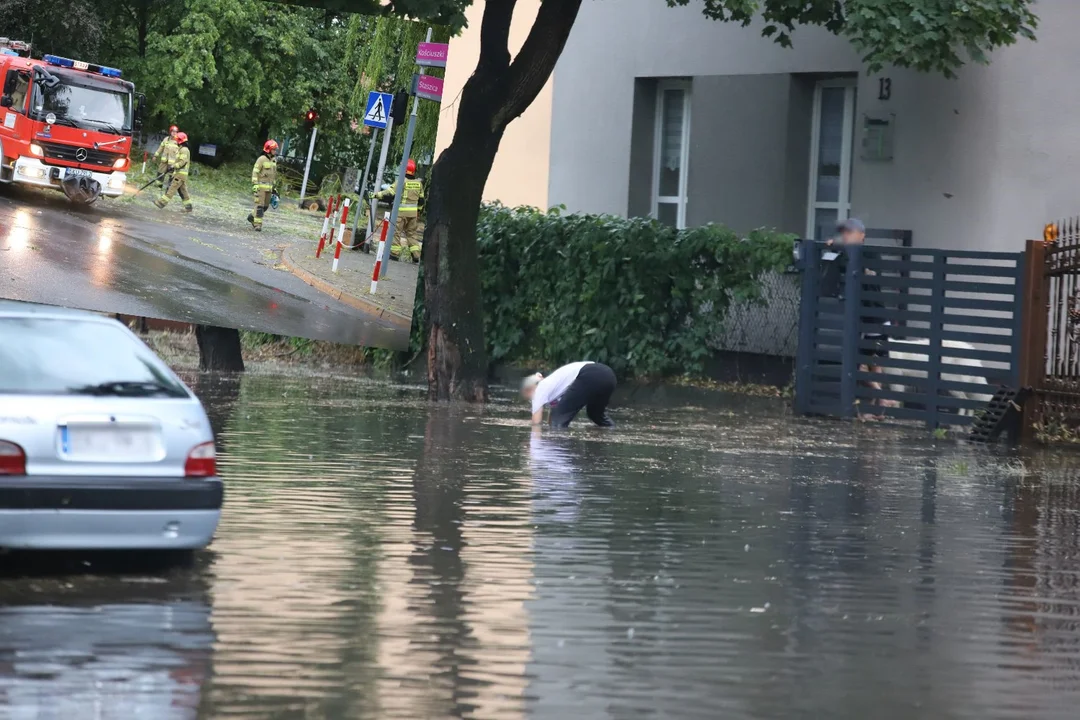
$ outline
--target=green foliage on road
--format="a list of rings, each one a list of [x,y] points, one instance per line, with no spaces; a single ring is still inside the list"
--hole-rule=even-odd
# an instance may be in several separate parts
[[[495,363],[541,362],[546,368],[586,358],[607,363],[622,376],[655,377],[701,373],[711,340],[717,336],[729,305],[761,299],[763,275],[789,267],[794,236],[761,229],[743,235],[714,224],[680,231],[648,219],[628,219],[607,215],[564,214],[556,208],[545,213],[534,208],[510,208],[495,204],[484,206],[478,228],[486,341],[490,360]],[[421,322],[415,321],[412,352],[422,347]],[[419,297],[416,312],[424,309]]]

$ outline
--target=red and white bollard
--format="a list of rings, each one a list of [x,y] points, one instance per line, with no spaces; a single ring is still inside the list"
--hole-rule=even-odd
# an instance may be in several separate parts
[[[337,241],[332,266],[332,272],[336,273],[338,270],[339,259],[345,233],[350,203],[350,199],[346,198],[343,203]]]
[[[332,195],[329,202],[334,206],[334,211],[331,215],[329,233],[327,241],[328,246],[333,244],[334,242],[335,231],[337,227],[337,220],[341,209],[340,204],[334,205],[335,199]]]
[[[145,174],[148,157],[148,151],[144,151],[144,157],[142,165],[142,173]]]
[[[385,212],[376,257],[376,261],[373,272],[370,294],[375,294],[380,274],[382,259],[389,226],[390,212]]]
[[[316,253],[316,258],[320,257],[326,243],[328,230],[330,226],[330,218],[334,205],[332,197],[328,198],[327,207]]]

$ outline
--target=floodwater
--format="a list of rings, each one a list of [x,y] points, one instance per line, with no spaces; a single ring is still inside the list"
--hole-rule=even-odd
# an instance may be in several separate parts
[[[620,429],[531,434],[523,408],[503,400],[483,409],[426,405],[420,389],[357,381],[248,376],[239,383],[194,378],[218,428],[227,507],[216,541],[191,567],[159,572],[89,570],[79,574],[37,573],[0,582],[0,718],[89,718],[852,718],[1075,718],[1080,700],[1080,464],[1069,455],[1010,458],[928,438],[924,431],[790,419],[777,402],[738,400],[726,405],[695,394],[697,407],[639,395],[612,412]]]
[[[373,314],[357,310],[312,287],[291,273],[275,268],[277,261],[268,259],[262,248],[228,233],[148,221],[123,215],[108,200],[100,207],[76,209],[59,193],[46,195],[8,187],[0,191],[0,295],[8,299],[59,305],[97,311],[229,327],[399,350],[407,349],[409,332]]]

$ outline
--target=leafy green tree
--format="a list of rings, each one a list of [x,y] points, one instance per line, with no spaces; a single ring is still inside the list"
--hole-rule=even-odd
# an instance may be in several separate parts
[[[43,11],[41,0],[0,0],[0,33],[11,39],[32,42],[35,54],[52,53],[77,57],[92,57],[96,55],[106,36],[106,28],[98,9],[99,0],[69,0],[64,3],[63,11]]]
[[[460,95],[455,135],[432,169],[426,217],[424,264],[425,321],[429,363],[429,398],[483,401],[486,397],[487,358],[485,348],[476,231],[483,190],[505,128],[532,103],[551,75],[577,17],[582,0],[543,0],[523,47],[513,59],[507,43],[517,0],[487,0],[484,6],[479,62]],[[851,41],[871,70],[889,65],[951,75],[966,61],[986,62],[988,53],[1021,37],[1033,38],[1037,20],[1032,10],[1035,0],[967,0],[962,3],[920,0],[697,0],[706,18],[748,24],[758,16],[765,20],[764,34],[788,47],[794,30],[799,25],[818,25]],[[344,11],[436,19],[456,31],[464,25],[464,11],[473,0],[393,0],[385,5],[375,0],[286,0],[294,4]],[[688,5],[691,0],[665,0],[670,5]]]

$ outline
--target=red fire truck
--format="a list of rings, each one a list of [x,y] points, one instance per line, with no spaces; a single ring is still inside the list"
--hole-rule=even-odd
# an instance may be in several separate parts
[[[29,43],[0,38],[0,154],[0,182],[26,184],[62,190],[74,202],[89,204],[103,196],[123,195],[129,166],[133,132],[139,130],[145,99],[134,92],[133,84],[122,79],[120,70],[47,54],[40,60],[32,58]]]

